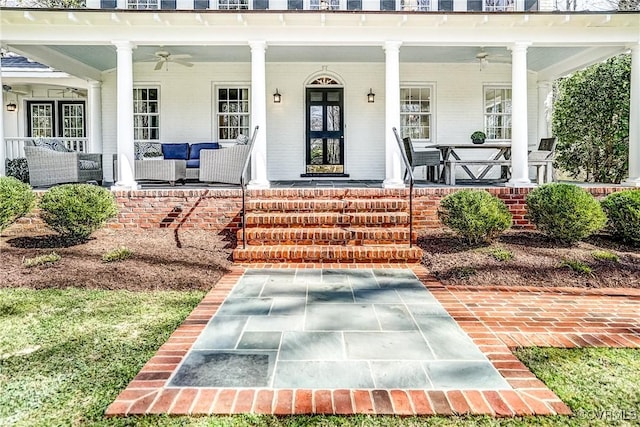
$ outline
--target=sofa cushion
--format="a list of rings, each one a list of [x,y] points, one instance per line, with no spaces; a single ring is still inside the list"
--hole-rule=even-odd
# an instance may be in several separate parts
[[[220,149],[218,142],[207,142],[205,143],[195,143],[191,144],[189,152],[189,159],[200,159],[200,150],[205,149]]]
[[[190,159],[186,161],[186,167],[189,168],[199,168],[200,166],[200,159]]]
[[[169,159],[188,160],[189,143],[170,143],[168,144],[162,144],[162,152],[164,159]]]

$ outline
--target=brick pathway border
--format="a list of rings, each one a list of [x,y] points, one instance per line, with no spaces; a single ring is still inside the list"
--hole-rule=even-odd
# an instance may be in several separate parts
[[[437,281],[421,265],[379,264],[251,264],[233,266],[206,296],[106,410],[105,416],[117,416],[151,414],[198,415],[251,413],[283,415],[304,414],[340,414],[450,415],[483,414],[501,417],[521,415],[570,415],[570,409],[513,355],[507,346],[488,327],[479,322],[457,296]],[[366,390],[350,389],[327,390],[289,389],[170,388],[166,387],[168,380],[197,338],[244,272],[245,268],[410,268],[461,325],[514,390],[486,391],[453,390],[447,391],[403,390]]]

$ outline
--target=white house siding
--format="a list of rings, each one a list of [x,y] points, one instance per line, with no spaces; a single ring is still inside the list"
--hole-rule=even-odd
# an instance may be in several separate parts
[[[345,132],[345,171],[353,180],[384,180],[384,116],[385,96],[383,63],[267,63],[267,116],[268,180],[298,180],[305,169],[305,86],[311,77],[326,73],[344,84]],[[215,126],[214,87],[218,84],[250,84],[250,63],[196,63],[191,69],[170,62],[168,70],[153,71],[154,62],[134,64],[134,85],[139,86],[160,86],[160,133],[162,142],[193,142],[217,140]],[[478,63],[462,64],[401,63],[401,84],[430,84],[434,86],[435,106],[435,132],[433,142],[467,142],[472,131],[483,128],[483,85],[488,84],[501,84],[510,85],[511,69],[509,64],[488,64],[481,72]],[[103,84],[103,141],[105,154],[113,154],[117,151],[116,132],[116,85],[115,72],[105,72]],[[535,73],[529,73],[529,143],[533,148],[537,141],[537,91]],[[376,94],[375,103],[368,103],[365,97],[371,87]],[[282,95],[282,102],[274,105],[272,95],[277,88]],[[108,163],[106,177],[112,176]]]

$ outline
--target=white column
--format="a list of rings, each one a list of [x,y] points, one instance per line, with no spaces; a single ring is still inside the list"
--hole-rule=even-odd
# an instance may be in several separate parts
[[[385,179],[383,183],[383,187],[388,188],[404,188],[404,183],[402,179],[402,163],[401,156],[398,145],[392,130],[393,126],[400,131],[400,73],[399,50],[402,42],[398,41],[388,41],[384,43],[385,59],[385,164]]]
[[[532,185],[528,175],[528,126],[527,122],[528,118],[527,109],[527,47],[531,43],[517,42],[510,48],[512,52],[512,129],[511,154],[512,174],[511,179],[505,184],[510,187],[527,187]]]
[[[113,43],[117,49],[117,136],[118,176],[115,178],[116,182],[114,187],[117,189],[138,189],[139,187],[135,180],[134,145],[133,104],[133,66],[132,53],[135,45],[128,41],[114,41]]]
[[[267,143],[266,136],[267,132],[266,119],[266,65],[265,61],[266,45],[266,41],[251,41],[249,43],[251,50],[251,119],[252,132],[256,125],[260,127],[254,144],[253,153],[251,160],[251,179],[247,188],[268,188],[270,184],[267,177]]]
[[[538,90],[538,139],[551,137],[551,125],[550,121],[551,113],[551,106],[549,103],[549,96],[551,92],[552,86],[551,82],[545,81],[539,81],[537,86]]]
[[[6,150],[4,130],[4,115],[6,107],[4,101],[4,91],[0,89],[0,144],[0,176],[6,176],[6,170],[5,166],[6,160]],[[2,82],[1,69],[0,72],[0,88],[2,87]]]
[[[89,151],[95,153],[103,153],[102,132],[101,86],[101,82],[97,81],[90,81],[88,91],[88,131]],[[107,165],[107,161],[103,155],[103,165]],[[103,166],[103,171],[105,170],[105,167]]]
[[[629,177],[623,183],[623,185],[640,187],[640,44],[636,44],[631,47],[632,64],[631,62],[631,79],[630,102],[629,137]]]

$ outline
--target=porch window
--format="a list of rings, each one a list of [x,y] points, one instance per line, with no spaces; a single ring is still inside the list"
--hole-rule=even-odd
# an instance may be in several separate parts
[[[242,10],[249,9],[249,0],[218,0],[218,9],[223,10]]]
[[[484,0],[483,7],[485,11],[491,12],[495,12],[516,11],[516,4],[515,0]]]
[[[160,140],[159,129],[159,120],[160,116],[159,107],[159,88],[144,88],[134,88],[133,99],[134,104],[133,108],[134,112],[134,140]]]
[[[45,101],[27,101],[27,119],[28,125],[27,132],[27,136],[32,137],[53,137],[76,138],[83,138],[86,136],[85,121],[85,105],[84,101],[50,100]]]
[[[249,135],[249,121],[250,117],[249,102],[249,87],[217,87],[217,118],[218,130],[218,141],[232,140],[236,139],[239,134]]]
[[[503,87],[489,87],[484,87],[484,104],[485,126],[485,131],[487,135],[487,139],[498,140],[510,140],[512,133],[512,122],[511,118],[512,110],[512,92],[511,88]]]
[[[429,86],[423,86],[421,87],[401,87],[400,92],[400,119],[401,133],[402,137],[409,137],[416,140],[431,140],[432,134],[432,120],[433,109],[432,104],[433,88]]]
[[[159,9],[159,1],[157,0],[127,0],[127,9]]]
[[[431,10],[431,4],[430,0],[401,0],[401,9],[404,11],[427,11]]]
[[[310,0],[310,10],[340,10],[340,0]]]

